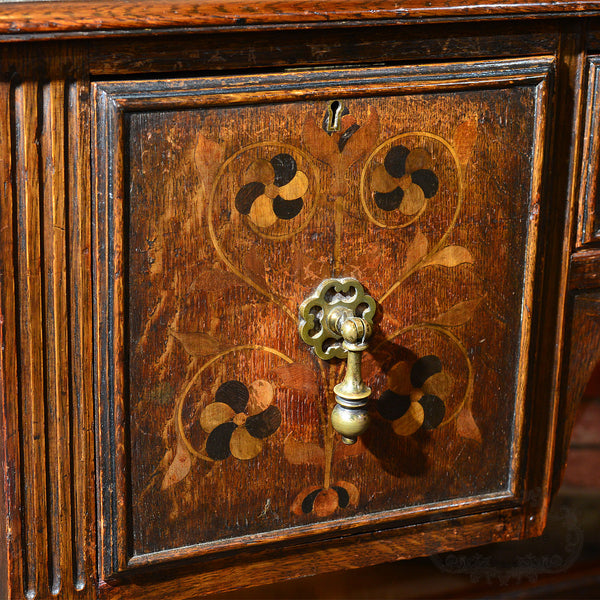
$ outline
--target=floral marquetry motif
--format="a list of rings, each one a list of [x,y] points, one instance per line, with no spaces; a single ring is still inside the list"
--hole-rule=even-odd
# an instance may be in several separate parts
[[[460,434],[457,417],[466,410],[472,427],[479,431],[484,416],[473,409],[474,367],[459,330],[477,316],[485,289],[477,285],[476,241],[461,234],[461,214],[465,209],[464,168],[454,136],[465,130],[461,120],[447,132],[398,131],[398,122],[385,119],[381,106],[397,100],[346,101],[338,132],[321,129],[327,109],[313,115],[313,125],[283,136],[278,129],[257,139],[251,129],[232,146],[221,143],[222,162],[207,169],[214,174],[212,184],[204,179],[198,202],[200,228],[209,236],[187,247],[186,285],[179,294],[164,290],[169,309],[163,316],[165,340],[173,339],[160,359],[169,370],[147,374],[158,386],[168,382],[175,391],[172,415],[167,401],[163,433],[156,446],[166,452],[156,469],[167,469],[159,494],[172,494],[169,520],[175,524],[190,514],[179,487],[192,491],[208,485],[218,498],[243,480],[257,502],[269,497],[274,516],[290,524],[356,511],[377,486],[397,486],[403,478],[381,470],[376,485],[366,473],[378,473],[378,450],[385,421],[392,425],[387,442],[416,434],[432,436],[427,445],[430,460],[447,450],[450,439],[480,444],[482,440]],[[383,309],[365,363],[365,382],[373,388],[373,410],[380,420],[357,448],[343,449],[329,421],[334,400],[330,382],[339,380],[344,364],[322,365],[298,339],[296,316],[300,299],[326,274],[358,273]],[[267,129],[273,111],[299,123],[298,106],[282,108],[231,109],[239,120]],[[176,112],[168,119],[159,119],[155,127],[167,127],[180,145],[195,143]],[[172,252],[164,221],[147,233],[148,239],[160,239],[163,266]],[[316,129],[336,144],[329,153],[315,147]],[[204,531],[223,535],[223,526],[197,514]],[[266,474],[275,467],[287,484],[273,489]],[[200,130],[204,146],[212,139],[210,115]],[[146,480],[144,496],[155,495],[153,478]],[[174,211],[169,228],[187,226]],[[262,523],[248,524],[248,533],[262,530]],[[132,257],[144,273],[143,257]],[[173,478],[173,464],[185,465]],[[437,280],[445,281],[443,293],[437,291]]]
[[[279,219],[289,220],[295,218],[303,208],[304,202],[302,196],[308,191],[308,178],[303,172],[298,170],[296,162],[291,154],[281,153],[269,160],[259,159],[252,163],[249,168],[246,177],[250,181],[243,186],[236,195],[235,206],[240,213],[249,217],[255,225],[266,228],[272,225]]]
[[[372,176],[372,184],[375,191],[374,196],[375,204],[381,209],[387,211],[398,209],[405,215],[412,215],[420,211],[424,206],[427,199],[433,197],[438,189],[439,183],[436,175],[430,168],[432,161],[431,156],[427,150],[419,148],[409,151],[405,146],[399,145],[391,148],[387,153],[383,163],[374,169]]]
[[[440,359],[436,356],[426,356],[419,359],[412,364],[404,362],[398,363],[391,368],[388,374],[387,388],[377,401],[377,410],[381,416],[393,423],[394,431],[399,435],[409,435],[421,428],[425,430],[432,430],[439,426],[444,419],[446,408],[444,400],[452,389],[452,378],[444,372]]]
[[[0,11],[3,47],[0,86],[3,187],[0,196],[0,467],[0,598],[65,598],[117,600],[199,597],[316,573],[358,567],[542,534],[552,493],[558,487],[576,402],[600,347],[597,334],[576,336],[597,318],[598,250],[591,247],[599,149],[595,113],[600,45],[593,2],[514,3],[503,8],[453,2],[282,2],[110,2],[110,11],[98,1],[7,3]]]
[[[360,522],[365,514],[401,515],[417,502],[441,503],[505,492],[509,482],[518,375],[511,357],[519,353],[519,337],[511,334],[520,327],[531,171],[526,153],[510,155],[511,171],[519,174],[500,195],[494,186],[503,174],[487,150],[490,140],[505,146],[531,147],[534,137],[533,123],[517,118],[524,106],[535,106],[535,87],[469,90],[469,114],[448,111],[448,97],[437,95],[389,95],[308,102],[255,103],[251,94],[243,104],[130,113],[128,123],[127,333],[131,488],[131,540],[133,554],[159,560],[162,553],[181,548],[241,536],[258,542],[283,528],[298,536]],[[299,307],[325,280],[348,278],[359,281],[373,302],[373,333],[362,358],[362,378],[371,391],[371,427],[353,446],[346,446],[332,427],[333,387],[343,379],[345,363],[337,357],[323,362],[299,335]],[[490,115],[499,107],[516,119],[501,123]],[[160,191],[152,185],[151,173],[162,172]],[[515,239],[510,253],[489,253]],[[505,290],[505,300],[498,302],[495,289]],[[494,228],[484,225],[495,210]],[[505,401],[489,404],[499,393]]]
[[[276,406],[270,406],[273,400],[273,390],[271,385],[264,381],[256,381],[251,386],[252,392],[241,382],[233,380],[220,385],[215,395],[215,402],[204,408],[200,415],[201,426],[209,435],[206,441],[206,453],[212,460],[222,460],[231,455],[240,460],[248,460],[253,458],[262,450],[262,440],[276,432],[281,422],[281,415]]]
[[[317,516],[322,517],[328,516],[336,511],[356,507],[359,497],[359,493],[357,489],[353,484],[343,481],[338,481],[327,488],[311,486],[301,491],[296,498],[292,506],[292,512],[297,515],[308,514],[313,513]]]

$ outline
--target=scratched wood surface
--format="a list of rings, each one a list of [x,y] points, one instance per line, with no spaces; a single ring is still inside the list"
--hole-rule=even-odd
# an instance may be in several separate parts
[[[536,229],[530,226],[539,123],[530,117],[540,97],[537,83],[503,89],[377,97],[341,97],[336,108],[332,99],[192,110],[134,111],[126,115],[122,165],[114,187],[124,190],[123,235],[123,299],[127,317],[123,330],[127,424],[124,443],[130,450],[125,496],[131,507],[127,523],[132,564],[145,564],[147,554],[214,542],[199,552],[232,546],[230,538],[264,540],[281,529],[296,528],[299,534],[364,523],[364,518],[397,518],[412,506],[507,495],[518,455],[523,374],[528,334],[520,313],[531,283],[527,266]],[[373,427],[357,446],[344,447],[329,424],[333,385],[341,379],[344,364],[319,362],[297,334],[297,306],[323,278],[350,275],[360,280],[379,303],[375,335],[362,370],[373,391]],[[340,131],[327,131],[331,110],[339,107]],[[223,88],[247,88],[250,82],[226,81]]]
[[[338,570],[541,533],[550,497],[548,479],[559,486],[574,406],[597,353],[596,304],[580,300],[564,315],[569,252],[584,239],[574,237],[573,198],[581,199],[579,222],[596,206],[594,194],[580,195],[579,174],[595,170],[595,138],[582,135],[596,104],[586,100],[587,56],[600,53],[594,19],[528,19],[595,7],[595,3],[420,4],[389,5],[264,3],[247,23],[247,7],[232,1],[225,4],[59,3],[0,5],[3,50],[0,80],[0,197],[1,455],[0,597],[188,597],[331,570]],[[343,449],[328,427],[331,386],[341,378],[341,364],[321,368],[296,336],[292,312],[322,276],[340,272],[347,264],[381,303],[375,344],[393,336],[366,359],[364,372],[374,389],[374,429],[359,447]],[[274,91],[260,75],[238,79],[230,74],[359,63],[405,65],[402,92],[389,85],[394,67],[369,83],[344,75],[321,89],[322,75],[297,71]],[[570,286],[576,293],[597,291],[599,255],[593,244],[572,256]],[[348,105],[341,132],[324,131],[325,113],[335,98]],[[451,227],[459,170],[463,178],[461,210]],[[496,70],[487,63],[512,56],[533,57]],[[90,101],[89,77],[103,85],[109,92]],[[96,38],[60,43],[39,40],[63,36]],[[376,252],[363,253],[355,237],[362,236]],[[472,394],[461,404],[472,366]]]
[[[84,165],[89,159],[87,136],[87,88],[81,66],[85,56],[78,49],[55,45],[46,53],[35,47],[4,53],[0,99],[3,117],[1,126],[3,181],[0,210],[2,217],[1,305],[4,331],[2,431],[5,527],[4,548],[6,558],[0,594],[4,597],[90,597],[93,592],[93,526],[94,516],[93,447],[91,367],[91,327],[89,229],[89,175]]]
[[[50,37],[73,37],[114,35],[125,31],[147,34],[152,30],[183,29],[243,30],[264,27],[272,29],[302,27],[312,23],[316,28],[325,24],[371,23],[376,24],[384,22],[397,23],[428,20],[449,21],[467,18],[479,20],[501,16],[505,18],[534,18],[546,16],[554,17],[568,14],[599,15],[600,5],[596,0],[563,0],[559,2],[524,0],[497,0],[492,3],[483,4],[472,0],[404,0],[397,2],[386,0],[375,0],[365,7],[363,0],[287,0],[283,1],[261,0],[249,4],[235,0],[203,0],[199,1],[157,0],[142,2],[131,0],[74,0],[68,1],[16,2],[0,3],[0,31],[6,40],[28,38],[32,35],[39,39]]]

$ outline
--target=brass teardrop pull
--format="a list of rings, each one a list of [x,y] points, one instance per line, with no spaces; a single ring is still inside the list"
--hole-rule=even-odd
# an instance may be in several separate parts
[[[357,437],[367,430],[370,420],[367,405],[371,390],[362,380],[361,371],[361,361],[362,353],[368,346],[368,340],[371,336],[376,304],[373,298],[365,292],[363,287],[357,280],[350,278],[324,280],[311,295],[300,305],[300,335],[305,342],[314,348],[315,352],[321,359],[328,360],[335,357],[348,359],[344,380],[334,387],[336,403],[331,416],[333,428],[342,435],[343,443],[352,444],[357,441]]]

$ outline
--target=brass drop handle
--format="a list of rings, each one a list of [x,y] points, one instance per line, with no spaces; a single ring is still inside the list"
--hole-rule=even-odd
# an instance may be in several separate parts
[[[357,441],[357,436],[363,434],[367,429],[370,423],[370,418],[366,406],[372,390],[362,382],[361,367],[362,352],[368,347],[367,341],[371,334],[372,328],[370,324],[361,317],[348,317],[339,329],[343,339],[342,346],[347,352],[347,365],[344,380],[335,386],[336,404],[331,414],[332,424],[335,430],[341,434],[343,442],[350,445]]]
[[[331,415],[331,421],[335,430],[342,435],[342,441],[348,445],[357,442],[357,437],[366,431],[370,421],[367,405],[371,390],[362,380],[361,371],[361,358],[372,332],[372,322],[376,306],[374,299],[364,291],[363,287],[357,280],[350,278],[326,279],[317,288],[300,306],[300,335],[305,342],[314,348],[316,355],[326,360],[336,357],[348,359],[344,380],[334,387],[336,403]]]

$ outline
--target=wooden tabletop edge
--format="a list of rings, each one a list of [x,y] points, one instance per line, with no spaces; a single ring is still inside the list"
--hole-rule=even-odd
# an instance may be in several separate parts
[[[600,1],[592,0],[567,1],[500,0],[495,2],[479,3],[467,0],[374,0],[368,3],[363,0],[256,0],[251,3],[234,0],[198,0],[194,1],[154,0],[143,2],[136,0],[78,0],[63,1],[18,2],[0,3],[0,35],[15,34],[94,32],[125,30],[218,27],[228,27],[320,23],[393,20],[430,19],[461,17],[482,18],[496,15],[557,16],[565,14],[600,14]]]

